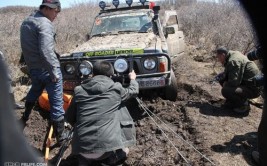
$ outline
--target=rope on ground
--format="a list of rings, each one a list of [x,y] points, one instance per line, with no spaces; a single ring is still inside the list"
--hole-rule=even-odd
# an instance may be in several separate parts
[[[136,98],[137,101],[141,107],[148,115],[161,131],[162,132],[163,132],[165,136],[172,145],[183,159],[185,159],[183,160],[187,163],[189,162],[182,156],[180,152],[173,143],[168,137],[165,132],[162,131],[162,130],[150,114],[151,114],[157,118],[160,122],[164,124],[166,128],[173,132],[174,135],[175,133],[175,136],[179,138],[188,145],[192,148],[197,152],[204,158],[213,165],[215,165],[214,163],[198,150],[192,145],[184,139],[178,134],[174,131],[163,121],[158,117],[143,104],[142,100],[137,97]]]

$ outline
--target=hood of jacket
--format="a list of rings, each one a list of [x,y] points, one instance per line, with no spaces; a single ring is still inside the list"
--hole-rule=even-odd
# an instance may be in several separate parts
[[[98,95],[103,93],[107,91],[113,86],[114,82],[112,79],[106,76],[102,75],[98,75],[86,80],[81,84],[82,88],[86,91],[91,95]]]

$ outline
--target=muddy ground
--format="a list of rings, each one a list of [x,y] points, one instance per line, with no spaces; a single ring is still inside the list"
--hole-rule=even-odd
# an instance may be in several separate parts
[[[130,101],[127,106],[134,119],[137,131],[137,145],[130,148],[130,154],[124,165],[131,166],[164,166],[183,165],[206,166],[212,165],[229,166],[239,166],[254,165],[250,155],[252,151],[257,149],[257,129],[261,116],[262,110],[257,103],[262,103],[262,97],[252,101],[250,115],[242,116],[238,115],[229,110],[225,110],[220,107],[224,100],[220,93],[220,86],[218,83],[210,84],[209,82],[221,68],[214,64],[210,53],[198,50],[192,46],[188,46],[188,51],[176,61],[173,65],[178,84],[178,96],[175,102],[164,100],[156,95],[153,90],[147,95],[140,95],[141,105],[134,99]],[[44,158],[44,144],[48,129],[48,125],[47,114],[41,111],[36,107],[36,111],[33,112],[27,126],[24,128],[24,134],[30,144],[41,158]],[[26,86],[16,87],[16,99],[20,100],[24,97]],[[67,163],[74,165],[75,160],[65,160],[70,151],[70,147],[63,156],[62,165]],[[56,153],[58,153],[58,147],[50,150],[49,159],[53,160]],[[18,110],[17,114],[20,118],[22,110]]]

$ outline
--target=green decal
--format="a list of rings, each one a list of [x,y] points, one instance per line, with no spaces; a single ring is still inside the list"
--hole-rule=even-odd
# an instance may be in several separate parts
[[[136,49],[123,49],[117,50],[116,49],[115,54],[140,54],[144,53],[144,50],[139,48],[134,48]]]
[[[144,50],[139,48],[134,48],[136,49],[123,49],[113,50],[109,50],[95,51],[87,52],[83,55],[88,56],[99,56],[112,55],[127,54],[140,54],[144,53]]]
[[[95,56],[99,56],[110,55],[114,55],[114,52],[116,51],[112,50],[107,50],[103,51],[97,51],[95,52]]]
[[[94,52],[87,52],[86,51],[85,56],[94,56]]]

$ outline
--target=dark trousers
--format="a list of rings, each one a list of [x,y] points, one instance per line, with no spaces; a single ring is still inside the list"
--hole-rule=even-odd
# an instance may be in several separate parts
[[[260,91],[256,86],[255,88],[243,86],[242,85],[237,87],[223,86],[221,92],[223,96],[237,107],[243,106],[244,103],[249,99],[251,99],[256,98],[260,96]]]
[[[117,149],[119,150],[104,153],[102,156],[96,159],[90,159],[86,158],[81,155],[78,156],[78,158],[79,166],[101,166],[103,164],[110,166],[118,166],[122,165],[122,164],[126,159],[127,158],[126,153],[121,149]]]
[[[264,106],[262,116],[258,130],[258,146],[260,161],[260,165],[263,166],[267,166],[267,103],[265,102],[264,101]]]

